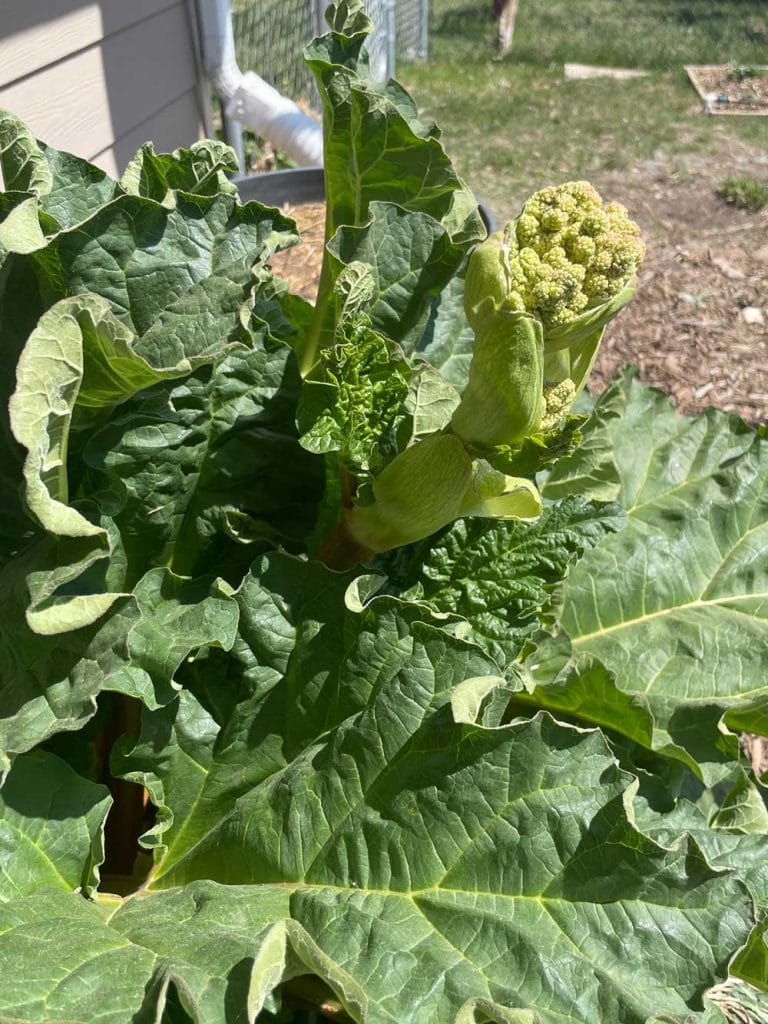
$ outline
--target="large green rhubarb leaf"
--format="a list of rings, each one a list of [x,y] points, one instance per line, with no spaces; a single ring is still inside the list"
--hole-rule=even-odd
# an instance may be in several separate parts
[[[337,279],[342,269],[355,261],[368,265],[372,271],[374,290],[372,302],[366,310],[376,328],[400,344],[410,354],[423,334],[433,301],[449,283],[467,248],[454,242],[447,229],[434,217],[422,212],[412,212],[392,203],[372,202],[369,209],[370,221],[362,226],[341,226],[329,242],[330,266],[333,279]]]
[[[435,978],[438,988],[425,1003],[410,1005],[426,975],[420,969],[401,995],[384,1000],[379,994],[385,974],[382,962],[396,967],[430,951],[415,927],[409,936],[413,945],[393,958],[385,939],[386,929],[409,924],[408,903],[391,908],[375,929],[378,942],[372,945],[364,979],[345,970],[346,958],[339,949],[331,957],[306,928],[287,916],[297,897],[280,887],[221,886],[207,881],[166,893],[140,896],[127,901],[105,900],[97,906],[64,894],[33,897],[0,908],[0,953],[8,969],[0,982],[0,1012],[13,1020],[89,1022],[96,1018],[108,1024],[178,1018],[162,1014],[182,1011],[207,1024],[231,1024],[253,1020],[282,975],[314,973],[328,982],[354,1020],[374,1024],[419,1021],[423,1024],[538,1024],[550,1020],[586,1019],[512,1008],[485,996],[462,999],[459,989],[472,987],[468,972],[462,977],[458,963],[448,978]],[[714,1024],[725,1019],[712,1013],[670,1012],[663,1006],[658,1014],[605,1016],[604,1020],[675,1024]],[[359,942],[374,906],[363,913],[364,895],[341,918],[350,920],[349,947]],[[23,972],[30,959],[40,957],[33,980]],[[447,957],[457,957],[447,939],[442,939]],[[477,974],[478,988],[497,987]],[[69,938],[64,949],[59,936],[64,929]],[[439,957],[427,959],[431,967],[438,965]]]
[[[41,573],[49,580],[55,573],[60,544],[47,541],[36,545],[4,567],[0,574],[0,771],[7,769],[11,756],[28,750],[55,732],[78,729],[95,713],[95,697],[114,673],[122,673],[127,658],[126,636],[139,615],[132,602],[126,598],[113,603],[105,621],[73,628],[62,635],[40,635],[30,628],[25,612],[30,600],[28,577]],[[72,558],[68,548],[63,555]]]
[[[9,111],[0,111],[0,163],[7,192],[21,197],[26,194],[33,198],[35,215],[46,235],[55,234],[58,230],[74,226],[121,193],[121,187],[104,172],[87,161],[72,154],[54,149],[37,140],[22,121]],[[41,232],[38,249],[46,243]],[[20,251],[12,244],[8,246],[14,251]]]
[[[209,142],[165,156],[142,149],[122,187],[82,160],[39,144],[15,116],[0,114],[0,155],[6,187],[0,206],[0,566],[30,539],[31,523],[19,497],[23,481],[24,450],[14,436],[7,409],[20,356],[43,314],[58,301],[78,296],[87,306],[90,292],[98,295],[122,328],[105,327],[105,314],[99,309],[100,327],[90,331],[73,366],[82,366],[87,385],[81,387],[63,352],[57,368],[63,372],[62,396],[72,414],[94,404],[87,383],[88,374],[122,377],[128,362],[113,349],[131,349],[132,368],[127,378],[101,407],[116,404],[161,375],[189,373],[196,365],[209,364],[235,343],[249,347],[269,338],[273,321],[280,321],[274,335],[281,337],[297,329],[283,314],[273,286],[264,280],[264,265],[273,253],[295,241],[292,222],[255,202],[240,206],[223,174],[230,158],[227,148]],[[22,416],[30,394],[55,393],[58,386],[55,349],[58,324],[48,321],[48,351],[42,352],[40,339],[26,359],[26,380],[20,382]],[[97,353],[90,340],[109,333],[112,345]],[[103,523],[93,523],[93,534],[104,548]],[[53,431],[57,409],[50,408],[46,428]],[[44,449],[50,449],[53,438],[40,437]],[[70,430],[64,415],[61,432],[63,439]],[[133,373],[143,360],[143,381]],[[37,366],[41,352],[48,368]],[[36,371],[49,374],[35,382]],[[31,423],[25,438],[33,441]],[[70,486],[70,500],[78,497]]]
[[[373,26],[363,13],[362,0],[348,0],[335,6],[331,32],[311,42],[304,56],[316,79],[323,103],[324,117],[326,197],[328,208],[328,237],[341,225],[361,225],[367,220],[370,203],[377,200],[399,204],[407,210],[426,213],[444,225],[453,240],[473,242],[486,234],[473,197],[456,173],[439,139],[437,127],[420,123],[414,101],[395,81],[379,84],[370,75],[364,41]]]
[[[171,889],[169,901],[215,881],[236,887],[242,908],[254,907],[253,935],[277,920],[256,908],[276,907],[301,958],[312,948],[312,965],[360,1021],[438,1022],[471,1019],[468,999],[535,1013],[530,1021],[647,1021],[661,1009],[673,1022],[687,1020],[750,930],[751,900],[729,874],[711,870],[691,840],[666,849],[636,831],[628,814],[630,776],[621,773],[601,734],[558,725],[545,715],[504,726],[479,723],[474,712],[499,683],[494,663],[475,646],[448,635],[422,606],[383,596],[362,604],[363,585],[323,567],[273,555],[258,563],[240,589],[240,633],[231,653],[217,652],[190,665],[179,700],[158,711],[145,711],[139,743],[123,745],[114,768],[147,786],[161,813],[147,843],[157,851],[149,889]],[[140,919],[161,897],[147,894],[124,908]],[[212,907],[220,890],[209,886]]]
[[[156,154],[152,143],[145,143],[135,157],[128,165],[119,182],[127,193],[149,197],[172,207],[176,204],[175,192],[179,191],[201,195],[214,195],[218,193],[237,194],[237,188],[225,175],[239,171],[236,153],[224,143],[211,140],[202,140],[193,144],[189,149],[181,148],[171,153]]]
[[[293,544],[312,527],[322,486],[322,463],[300,447],[294,422],[300,384],[294,355],[287,346],[233,347],[212,364],[183,379],[143,392],[124,404],[104,427],[88,439],[82,458],[93,471],[90,486],[121,495],[112,514],[125,552],[127,582],[130,587],[148,566],[165,564],[186,576],[210,571],[239,581],[253,558],[253,543],[275,538]]]
[[[86,290],[97,291],[109,301],[116,315],[140,338],[136,348],[153,366],[188,369],[196,363],[207,362],[228,343],[250,340],[245,326],[254,264],[264,262],[277,250],[293,243],[292,222],[255,202],[242,205],[230,193],[206,197],[178,192],[173,210],[149,198],[127,195],[117,198],[72,231],[60,233],[51,244],[57,264],[49,275],[49,285],[72,295]]]
[[[595,411],[594,431],[607,433],[620,486],[619,499],[628,514],[628,526],[585,555],[566,582],[562,622],[576,650],[601,658],[624,693],[637,696],[650,710],[655,724],[654,745],[672,752],[677,746],[702,763],[727,760],[735,754],[735,740],[718,728],[721,719],[740,728],[764,731],[765,666],[768,653],[768,455],[766,440],[733,417],[711,410],[692,420],[678,415],[661,393],[641,386],[628,374],[602,399]],[[550,485],[558,494],[593,477],[601,494],[606,474],[589,468],[578,452],[555,469]],[[602,405],[621,409],[621,415],[601,417]]]
[[[77,579],[87,568],[108,555],[110,544],[107,530],[70,504],[70,486],[67,462],[71,431],[78,426],[75,412],[79,413],[81,429],[88,427],[134,393],[174,373],[154,371],[134,350],[135,336],[115,318],[108,303],[94,294],[61,300],[43,315],[28,340],[18,362],[16,390],[9,403],[10,426],[18,443],[27,451],[23,468],[25,504],[30,515],[52,536],[80,540],[68,547],[78,555],[68,568],[59,560],[53,573],[56,588]],[[120,595],[101,588],[89,596],[85,587],[56,599],[53,585],[44,586],[38,583],[43,599],[31,608],[29,622],[38,632],[52,633],[87,625],[99,618]]]
[[[312,972],[327,982],[356,1021],[430,1024],[487,1019],[531,1024],[604,1020],[624,1024],[660,1020],[682,1024],[698,1021],[705,990],[724,973],[731,952],[745,940],[751,920],[751,900],[739,881],[708,866],[692,839],[667,850],[637,831],[627,817],[627,783],[600,735],[557,725],[547,716],[490,729],[464,719],[438,682],[404,691],[397,676],[381,683],[360,712],[351,715],[238,801],[226,821],[173,873],[192,875],[207,859],[206,872],[228,879],[225,887],[206,880],[95,906],[54,895],[15,900],[0,913],[0,954],[6,967],[0,982],[0,1008],[12,1019],[86,1021],[96,1015],[109,1021],[157,1019],[171,983],[192,1018],[217,1023],[253,1018],[268,991],[285,975]],[[66,948],[58,941],[56,922],[68,921]]]
[[[467,382],[474,341],[474,333],[468,322],[464,309],[464,277],[466,266],[466,260],[443,291],[434,301],[416,354],[438,369],[445,380],[463,392]]]
[[[434,645],[425,649],[418,622],[432,617],[427,609],[385,597],[360,610],[356,592],[351,574],[334,574],[321,565],[272,554],[256,563],[234,597],[240,610],[239,635],[230,654],[213,654],[191,665],[183,675],[184,687],[178,700],[157,711],[144,711],[140,740],[133,750],[124,743],[112,768],[147,786],[160,808],[157,826],[144,842],[158,848],[155,875],[162,878],[226,817],[239,797],[276,772],[325,732],[365,705],[379,681],[397,675],[403,686],[416,687],[423,678],[434,678],[442,671],[442,686],[460,682],[464,677],[494,675],[497,667],[476,648],[438,633]]]
[[[58,732],[78,729],[95,714],[97,694],[107,689],[141,699],[149,707],[157,708],[175,698],[174,676],[191,651],[210,646],[229,647],[233,644],[239,612],[236,604],[222,585],[181,579],[165,568],[152,569],[137,585],[133,595],[115,600],[107,614],[92,624],[76,626],[77,602],[71,620],[66,618],[72,609],[61,605],[58,613],[63,618],[61,634],[43,635],[33,631],[24,610],[29,601],[29,582],[41,572],[49,580],[59,545],[43,541],[0,571],[0,772],[6,768],[14,755],[24,752]]]
[[[766,826],[766,807],[762,795],[742,770],[737,769],[735,783],[715,811],[705,813],[701,806],[680,798],[669,813],[656,813],[647,807],[638,815],[641,829],[663,844],[673,842],[683,829],[692,836],[712,866],[731,870],[743,880],[752,894],[758,909],[758,920],[747,945],[730,964],[730,973],[768,994],[768,948],[766,926],[768,922],[768,830]],[[742,1012],[753,1007],[758,1012],[755,1020],[759,1022],[768,1011],[768,995],[744,990],[741,1000],[733,996],[733,1002],[742,1004]]]

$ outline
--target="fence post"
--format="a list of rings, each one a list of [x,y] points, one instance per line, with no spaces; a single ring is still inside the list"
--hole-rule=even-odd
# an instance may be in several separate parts
[[[420,26],[418,56],[423,59],[428,59],[429,24],[430,0],[421,0],[420,5]]]
[[[384,0],[384,17],[386,38],[385,40],[386,52],[386,70],[385,75],[386,79],[394,78],[396,67],[396,33],[397,29],[395,0]]]
[[[313,0],[314,10],[314,31],[317,36],[324,34],[326,27],[325,16],[325,11],[328,5],[328,0]]]

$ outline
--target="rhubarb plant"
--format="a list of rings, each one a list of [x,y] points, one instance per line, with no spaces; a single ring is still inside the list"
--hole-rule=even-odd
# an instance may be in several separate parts
[[[536,192],[513,223],[488,237],[472,195],[403,88],[370,80],[364,41],[370,27],[359,0],[341,0],[328,9],[329,31],[306,50],[324,106],[327,236],[317,302],[309,305],[271,271],[271,256],[297,242],[294,223],[274,208],[238,201],[230,150],[212,141],[164,155],[145,144],[119,180],[36,139],[10,111],[0,114],[0,820],[0,1021],[208,1024],[329,1020],[379,1024],[723,1024],[734,1012],[757,1013],[768,987],[766,806],[759,758],[746,756],[743,736],[768,736],[768,456],[764,432],[716,410],[688,419],[626,369],[595,403],[584,390],[603,332],[631,297],[644,247],[628,213],[580,182]]]

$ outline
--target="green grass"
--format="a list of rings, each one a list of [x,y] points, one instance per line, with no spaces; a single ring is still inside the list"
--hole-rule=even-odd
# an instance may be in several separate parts
[[[551,62],[576,62],[648,69],[669,70],[687,63],[711,63],[764,64],[768,45],[768,8],[763,0],[521,0],[515,32],[513,60],[541,65]],[[491,42],[494,30],[484,0],[433,0],[431,43],[433,55],[440,59],[473,54],[477,42]]]
[[[721,181],[718,187],[718,193],[725,201],[745,210],[758,211],[768,206],[768,180],[762,181],[746,176],[728,176]]]
[[[761,0],[521,0],[513,51],[502,63],[491,60],[494,30],[485,0],[434,0],[430,62],[400,66],[399,76],[412,92],[423,113],[442,125],[446,146],[470,184],[501,217],[514,214],[525,196],[542,185],[625,167],[658,154],[707,150],[715,133],[727,133],[759,146],[768,145],[768,118],[748,117],[725,118],[705,117],[681,65],[688,63],[753,63],[765,58],[768,41],[768,6]],[[566,81],[561,70],[563,61],[651,69],[647,78],[624,81],[601,79]]]

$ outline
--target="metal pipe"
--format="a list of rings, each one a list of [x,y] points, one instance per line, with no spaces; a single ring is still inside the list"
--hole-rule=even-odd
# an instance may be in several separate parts
[[[222,127],[225,141],[235,152],[240,173],[245,172],[245,164],[243,135],[241,125],[236,121],[228,116],[225,112],[222,103]]]

